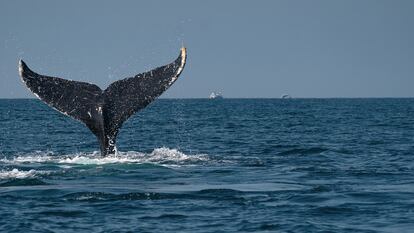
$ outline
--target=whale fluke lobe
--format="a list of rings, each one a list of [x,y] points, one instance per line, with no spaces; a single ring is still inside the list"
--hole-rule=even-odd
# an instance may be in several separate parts
[[[177,79],[182,72],[186,62],[186,49],[182,48],[179,56],[174,62],[134,76],[117,81],[109,85],[107,89],[101,90],[98,86],[84,82],[73,81],[60,78],[41,75],[34,72],[21,60],[19,62],[19,73],[23,81],[26,85],[37,97],[50,106],[60,112],[84,123],[98,139],[102,156],[116,153],[116,138],[121,127],[124,122],[135,113],[144,108],[171,86]]]

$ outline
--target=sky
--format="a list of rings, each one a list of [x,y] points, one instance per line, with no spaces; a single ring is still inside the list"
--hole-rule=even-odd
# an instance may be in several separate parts
[[[131,76],[171,62],[176,58],[182,45],[188,48],[187,64],[179,80],[161,97],[166,98],[205,98],[215,90],[230,98],[278,98],[283,94],[306,98],[357,97],[414,97],[414,1],[348,0],[331,0],[241,1],[237,0],[217,1],[176,0],[172,1],[51,1],[17,1],[0,1],[0,98],[34,98],[19,79],[18,72],[18,59],[23,59],[31,69],[40,74],[94,83],[103,89],[116,80]]]

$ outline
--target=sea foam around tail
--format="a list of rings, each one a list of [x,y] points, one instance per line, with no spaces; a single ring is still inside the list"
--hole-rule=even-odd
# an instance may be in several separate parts
[[[117,154],[104,157],[97,156],[95,152],[93,155],[83,154],[77,154],[74,156],[69,156],[65,158],[59,158],[58,163],[71,164],[97,164],[128,163],[150,163],[159,164],[182,165],[201,162],[209,160],[208,156],[200,154],[192,155],[188,155],[176,149],[171,149],[163,147],[155,149],[150,153],[145,153],[132,151],[126,152],[118,152]]]
[[[64,155],[56,155],[52,152],[43,152],[39,151],[27,154],[17,155],[13,157],[5,157],[0,159],[0,163],[12,165],[14,164],[37,163],[41,164],[45,163],[54,164],[81,164],[86,165],[93,164],[97,165],[119,163],[144,163],[167,164],[171,164],[182,165],[194,163],[205,162],[210,160],[209,156],[202,154],[189,155],[182,152],[177,149],[172,149],[163,147],[154,149],[151,153],[147,153],[131,151],[125,152],[118,152],[117,154],[104,157],[101,157],[98,151],[90,153],[79,153]]]

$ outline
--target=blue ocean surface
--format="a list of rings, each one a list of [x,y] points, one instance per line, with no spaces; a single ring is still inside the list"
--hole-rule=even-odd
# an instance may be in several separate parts
[[[0,99],[0,232],[414,232],[414,99],[402,99],[229,99],[217,100],[195,99],[160,99],[128,120],[121,129],[117,143],[119,154],[101,158],[95,136],[82,124],[57,112],[37,99]]]

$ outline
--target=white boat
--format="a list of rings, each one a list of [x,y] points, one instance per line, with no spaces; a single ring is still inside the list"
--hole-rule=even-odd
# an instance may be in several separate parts
[[[212,92],[209,97],[209,99],[223,99],[223,97],[221,93],[217,92]]]

